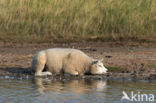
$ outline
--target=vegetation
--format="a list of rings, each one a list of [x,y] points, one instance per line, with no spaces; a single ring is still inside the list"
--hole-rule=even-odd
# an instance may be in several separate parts
[[[97,0],[0,0],[0,40],[2,41],[25,42],[23,41],[30,42],[37,42],[35,41],[44,42],[49,42],[53,41],[62,42],[74,41],[87,40],[93,40],[114,41],[124,41],[129,40],[136,41],[140,40],[141,41],[155,41],[156,33],[156,0]]]
[[[156,64],[148,64],[148,67],[151,68],[155,68],[156,71]]]
[[[107,68],[109,72],[123,72],[128,70],[129,69],[119,67],[111,66],[106,66],[106,68]]]

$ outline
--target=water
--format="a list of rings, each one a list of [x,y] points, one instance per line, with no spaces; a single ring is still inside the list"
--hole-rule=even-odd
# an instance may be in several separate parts
[[[46,79],[42,79],[40,78],[32,80],[12,79],[6,78],[8,79],[1,78],[0,81],[0,103],[124,103],[127,101],[121,101],[121,97],[123,96],[122,91],[125,91],[129,96],[132,90],[136,93],[140,93],[154,94],[155,98],[155,101],[156,101],[156,82],[149,82],[145,81],[141,82],[123,81],[115,81],[95,80],[71,80],[53,81]],[[127,102],[130,103],[135,103],[133,102]],[[156,103],[156,102],[152,102],[150,103]],[[141,102],[139,103],[143,103],[145,102]]]

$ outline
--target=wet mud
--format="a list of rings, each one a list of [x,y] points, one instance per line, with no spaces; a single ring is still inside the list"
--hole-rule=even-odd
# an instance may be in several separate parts
[[[104,58],[103,64],[104,62],[104,64],[109,70],[108,74],[102,75],[88,75],[82,76],[60,75],[54,75],[48,78],[56,80],[67,79],[116,79],[137,80],[156,80],[156,44],[154,43],[148,44],[150,43],[141,43],[143,44],[137,43],[115,43],[93,42],[71,43],[42,43],[38,44],[32,43],[27,44],[25,43],[21,44],[0,42],[0,77],[5,77],[9,76],[13,77],[34,78],[33,74],[34,74],[31,69],[31,61],[34,54],[41,50],[43,50],[49,48],[59,47],[64,48],[73,48],[82,50],[84,52],[90,56],[97,59]]]

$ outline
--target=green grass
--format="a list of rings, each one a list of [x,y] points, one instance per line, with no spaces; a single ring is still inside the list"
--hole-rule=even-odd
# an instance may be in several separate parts
[[[156,71],[156,64],[148,64],[147,66],[150,68],[155,68]]]
[[[128,69],[119,67],[111,66],[106,66],[106,68],[107,68],[109,72],[119,72],[128,71],[126,70]]]
[[[141,41],[155,41],[156,33],[156,0],[97,0],[0,0],[0,41],[27,42],[33,42],[37,41],[42,42],[47,42],[56,41],[60,42],[73,41],[88,40],[92,40],[97,39],[105,41],[125,41],[129,40],[136,41],[140,40]]]

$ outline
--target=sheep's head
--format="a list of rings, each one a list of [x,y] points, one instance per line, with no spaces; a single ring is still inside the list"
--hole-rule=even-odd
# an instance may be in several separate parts
[[[103,74],[107,73],[108,69],[104,67],[103,62],[102,64],[103,59],[99,60],[93,60],[92,63],[90,70],[91,69],[90,73],[91,71],[91,74]]]

